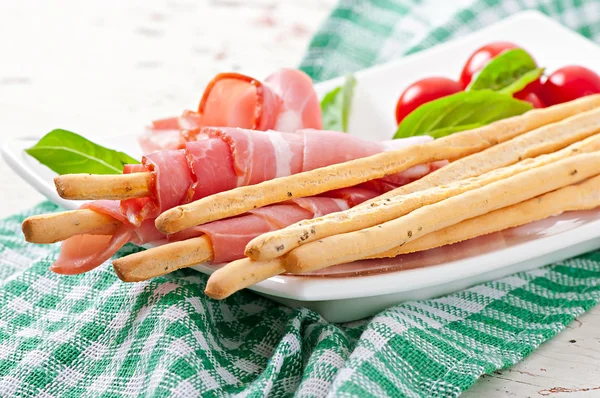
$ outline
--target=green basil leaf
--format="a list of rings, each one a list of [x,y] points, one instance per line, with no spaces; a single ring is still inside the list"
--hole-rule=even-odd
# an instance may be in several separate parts
[[[510,94],[514,94],[524,89],[526,86],[540,78],[545,70],[544,68],[537,68],[524,74],[518,79],[512,83],[501,90],[499,92]]]
[[[479,90],[461,92],[426,103],[420,106],[403,119],[394,135],[394,139],[435,133],[439,138],[457,131],[462,131],[460,126],[468,126],[473,125],[482,126],[498,120],[522,114],[532,109],[532,105],[528,102],[518,100],[509,95],[488,90]]]
[[[325,95],[321,102],[321,107],[323,123],[323,129],[347,132],[348,126],[348,121],[352,103],[356,81],[355,77],[349,73],[346,77],[343,85],[334,89]]]
[[[116,151],[120,161],[124,164],[139,164],[140,162],[136,159],[133,158],[125,153],[120,151]]]
[[[492,60],[480,71],[475,75],[467,88],[467,91],[475,90],[488,89],[509,94],[513,94],[521,90],[531,83],[538,79],[544,71],[544,68],[538,68],[533,58],[524,49],[512,49],[502,53]]]
[[[60,129],[56,129],[47,134],[34,146],[25,150],[30,155],[49,168],[59,174],[81,173],[102,174],[122,174],[124,164],[135,164],[140,163],[125,153],[100,146],[75,133]]]

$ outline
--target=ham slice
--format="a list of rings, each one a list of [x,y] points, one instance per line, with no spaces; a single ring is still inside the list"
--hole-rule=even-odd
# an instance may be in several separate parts
[[[146,171],[153,174],[151,189],[155,195],[149,197],[124,200],[120,203],[122,212],[131,224],[138,226],[145,220],[149,218],[155,218],[161,213],[182,203],[193,181],[185,150],[172,150],[168,151],[160,151],[152,153],[143,157],[141,166],[124,168],[124,173]]]
[[[181,116],[154,121],[139,138],[139,143],[145,154],[160,150],[181,148],[184,142],[194,140],[201,128],[206,126],[233,127],[264,131],[271,129],[288,132],[292,132],[304,128],[320,129],[322,125],[320,105],[310,77],[303,72],[295,69],[281,69],[266,78],[263,83],[251,77],[237,73],[221,73],[214,77],[206,87],[199,105],[197,112],[185,111]]]
[[[245,248],[248,242],[260,234],[280,229],[302,220],[322,216],[330,213],[344,210],[363,201],[377,196],[379,193],[361,188],[347,188],[342,191],[331,191],[332,197],[312,197],[295,199],[281,204],[276,204],[253,210],[241,216],[217,221],[184,230],[168,237],[170,241],[184,240],[203,235],[207,235],[211,242],[214,255],[212,262],[217,263],[229,262],[243,257]]]
[[[144,156],[142,160],[143,170],[154,173],[153,197],[127,200],[122,203],[123,212],[132,224],[138,225],[147,217],[154,217],[168,209],[180,204],[194,201],[213,194],[238,187],[256,184],[261,182],[376,154],[385,151],[433,140],[428,136],[418,136],[405,139],[380,142],[368,141],[341,132],[306,129],[291,133],[272,131],[264,132],[238,128],[227,128],[205,127],[195,135],[195,141],[185,142],[185,149],[162,151]],[[370,185],[370,189],[388,190],[421,177],[432,170],[431,164],[414,167],[402,173],[384,178],[387,187]],[[125,172],[140,171],[139,167],[134,170],[127,168]]]
[[[283,101],[270,87],[253,78],[237,73],[223,73],[216,76],[208,85],[203,95],[198,108],[198,113],[201,118],[200,122],[204,126],[223,126],[238,127],[256,130],[265,130],[274,125],[276,119]]]
[[[50,268],[53,271],[60,274],[77,274],[85,272],[106,261],[131,239],[133,232],[133,228],[129,223],[126,217],[122,215],[118,201],[106,200],[98,200],[81,206],[82,209],[91,209],[101,213],[107,214],[124,223],[112,236],[108,235],[77,235],[63,241],[59,255],[57,259]]]
[[[322,129],[322,118],[319,100],[314,89],[312,79],[302,71],[295,69],[284,68],[274,73],[265,79],[265,86],[269,87],[281,100],[276,117],[275,124],[266,128],[280,131],[291,132],[307,128]]]
[[[184,142],[181,133],[182,127],[180,123],[180,118],[176,117],[173,117],[154,121],[148,126],[143,134],[138,137],[138,142],[144,153],[150,153],[161,150],[168,149],[175,149],[180,147]]]
[[[307,129],[292,133],[254,131],[240,128],[201,128],[194,142],[186,142],[183,149],[159,151],[144,156],[140,165],[126,165],[124,173],[152,172],[151,197],[114,201],[99,201],[81,206],[108,214],[124,224],[113,236],[84,235],[67,239],[63,244],[60,255],[52,268],[56,272],[68,274],[85,272],[97,267],[113,255],[128,241],[140,245],[166,239],[154,226],[154,219],[161,213],[172,207],[240,186],[248,185],[390,150],[403,146],[430,141],[432,137],[424,136],[386,142],[374,142],[362,140],[344,133]],[[259,234],[286,226],[302,219],[315,217],[348,208],[426,174],[434,169],[435,165],[413,167],[403,173],[356,187],[337,190],[311,198],[301,198],[259,209],[233,219],[237,224],[232,228],[227,219],[178,233],[169,239],[174,240],[206,233],[215,241],[215,259],[222,260],[239,252],[240,247]]]

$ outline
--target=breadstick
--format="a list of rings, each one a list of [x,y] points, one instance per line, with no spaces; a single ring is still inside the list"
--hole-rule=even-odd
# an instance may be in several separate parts
[[[262,234],[248,243],[245,254],[255,260],[266,260],[280,256],[301,245],[329,236],[364,229],[402,216],[420,207],[431,204],[468,191],[473,190],[531,169],[560,160],[575,154],[600,150],[600,133],[581,141],[577,142],[559,151],[533,159],[529,158],[510,166],[494,170],[476,177],[472,177],[461,181],[459,177],[450,184],[437,186],[408,194],[375,201],[368,207],[361,206],[341,212],[334,213],[310,220],[304,220],[280,230]],[[548,150],[552,147],[571,142],[590,131],[600,131],[600,109],[592,111],[596,120],[595,127],[586,126],[578,130],[575,121],[572,132],[561,125],[567,121],[539,129],[449,165],[438,171],[442,172],[448,167],[451,175],[460,176],[460,170],[452,169],[452,165],[477,156],[477,162],[471,165],[496,164],[504,153],[516,152],[513,156],[514,160],[518,160],[519,153],[537,153],[542,146]],[[549,140],[546,131],[561,131],[560,137]],[[472,170],[476,167],[462,166],[462,170]],[[481,156],[486,152],[491,153],[485,160]]]
[[[590,210],[600,206],[600,176],[596,176],[580,183],[568,186],[532,199],[476,217],[428,234],[404,245],[379,254],[370,258],[394,257],[398,255],[426,250],[456,243],[480,236],[537,221],[568,211]]]
[[[488,185],[418,209],[400,218],[372,227],[353,232],[332,236],[298,247],[286,255],[286,270],[295,273],[306,272],[337,264],[353,261],[381,253],[430,233],[460,222],[531,198],[583,180],[600,173],[600,152],[576,155],[544,166],[538,167]]]
[[[112,175],[74,174],[68,174],[55,177],[54,182],[58,193],[61,198],[75,200],[92,200],[105,199],[120,200],[134,198],[146,197],[151,195],[150,186],[151,186],[152,174],[148,172]]]
[[[264,262],[256,262],[247,258],[243,258],[229,263],[216,271],[210,276],[205,289],[205,294],[214,299],[223,299],[238,291],[271,277],[285,272],[281,259],[277,259]]]
[[[576,184],[567,186],[520,203],[491,212],[459,223],[435,232],[430,233],[407,244],[368,258],[394,257],[397,255],[426,250],[474,238],[483,235],[540,220],[568,211],[589,210],[600,206],[600,175]],[[262,261],[253,261],[247,258],[235,261],[225,266],[209,277],[205,293],[215,299],[223,299],[240,290],[267,279],[285,272],[283,256],[272,260]]]
[[[420,145],[412,146],[314,170],[267,181],[254,185],[238,188],[210,196],[189,204],[178,206],[163,213],[156,220],[157,229],[166,234],[174,233],[189,227],[241,214],[249,210],[294,198],[310,196],[336,189],[355,185],[402,171],[416,165],[441,160],[455,160],[482,150],[544,125],[558,121],[575,114],[597,107],[600,103],[600,95],[595,95],[547,108],[530,111],[522,115],[495,122],[487,126],[455,134]]]
[[[456,161],[427,175],[422,178],[358,205],[355,209],[367,207],[376,201],[407,194],[450,183],[462,179],[479,175],[492,170],[515,163],[520,160],[535,157],[542,154],[550,153],[583,139],[600,130],[600,109],[593,109],[567,118],[553,124],[546,125],[498,145]]]
[[[121,222],[108,215],[96,212],[89,209],[81,209],[77,210],[31,216],[25,219],[22,224],[22,230],[25,236],[26,241],[33,243],[48,244],[62,241],[72,236],[80,234],[111,235],[121,224]]]
[[[171,243],[126,256],[113,261],[113,267],[118,277],[125,282],[137,282],[146,280],[172,272],[176,270],[211,260],[213,256],[212,246],[209,238],[205,235],[199,237]]]

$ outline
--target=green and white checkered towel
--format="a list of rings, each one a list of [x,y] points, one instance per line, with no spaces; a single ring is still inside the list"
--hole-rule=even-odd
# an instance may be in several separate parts
[[[53,204],[46,203],[0,222],[0,397],[161,396],[328,396],[455,397],[472,385],[481,375],[515,364],[600,300],[600,253],[590,253],[568,261],[484,284],[439,299],[405,303],[387,310],[370,319],[341,325],[327,323],[317,314],[305,309],[291,310],[245,290],[222,302],[210,300],[203,293],[207,277],[192,271],[181,271],[152,281],[133,284],[120,283],[109,264],[80,276],[60,276],[47,271],[58,252],[58,245],[41,246],[25,243],[19,225],[26,216],[58,210]],[[600,39],[600,17],[600,1],[469,0],[342,0],[315,38],[301,67],[319,81],[430,46],[480,28],[525,8],[537,8],[590,38]],[[118,256],[138,250],[129,244]]]

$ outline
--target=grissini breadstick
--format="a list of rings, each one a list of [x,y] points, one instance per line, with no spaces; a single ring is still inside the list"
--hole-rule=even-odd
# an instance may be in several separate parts
[[[25,219],[22,224],[22,230],[25,236],[26,241],[33,243],[47,244],[62,241],[74,235],[83,234],[108,235],[114,233],[121,224],[121,222],[108,215],[102,214],[89,209],[80,209],[77,210],[31,216]]]
[[[176,270],[211,260],[213,257],[212,245],[208,237],[204,235],[199,237],[171,243],[144,251],[132,254],[113,261],[113,267],[118,277],[125,282],[136,282],[146,280],[172,272]]]
[[[88,200],[107,199],[120,200],[134,198],[146,197],[151,195],[150,188],[152,177],[151,173],[147,172],[112,175],[74,174],[68,174],[55,177],[54,181],[56,189],[60,197],[65,199],[80,200]]]
[[[298,247],[285,256],[285,268],[292,273],[306,272],[337,264],[353,261],[381,253],[430,233],[460,222],[531,198],[586,179],[600,173],[600,152],[576,155],[544,166],[538,167],[474,190],[463,193],[440,202],[422,207],[400,218],[378,225],[357,231],[332,236]]]
[[[493,171],[485,175],[449,185],[407,195],[400,200],[395,198],[379,207],[366,209],[361,216],[350,218],[334,218],[332,226],[329,231],[333,230],[333,236],[336,227],[349,224],[348,228],[360,229],[398,217],[424,205],[437,202],[446,198],[466,191],[471,190],[529,169],[556,161],[576,153],[600,150],[600,134],[577,143],[556,153],[541,156],[535,160],[527,159],[513,166]],[[211,259],[211,257],[194,258],[192,254],[211,242],[199,242],[197,246],[192,240],[183,245],[174,243],[124,257],[115,262],[115,269],[122,280],[129,282],[149,279],[174,270],[190,266]],[[222,281],[230,280],[225,273],[234,268],[228,267],[216,274],[223,276]],[[272,243],[273,256],[263,260],[279,257]],[[316,236],[322,231],[316,225]],[[284,229],[273,233],[267,233],[260,236],[276,234]],[[286,246],[286,252],[297,246],[290,247]],[[276,270],[267,271],[263,269],[268,275]],[[302,238],[294,238],[292,244]],[[229,291],[223,287],[222,291]],[[249,276],[246,280],[252,280]]]
[[[592,133],[596,133],[600,127],[600,109],[594,109],[574,115],[555,123],[546,125],[481,152],[476,153],[467,157],[460,159],[413,182],[400,187],[387,193],[358,205],[354,209],[368,206],[375,201],[406,194],[450,183],[462,179],[479,175],[492,170],[515,163],[520,160],[535,157],[546,153],[550,153],[583,139]]]
[[[588,210],[600,207],[600,175],[576,184],[567,186],[520,203],[491,212],[459,223],[435,232],[430,233],[407,244],[369,258],[393,257],[402,254],[426,250],[455,243],[480,236],[537,221],[568,211]],[[228,264],[218,270],[210,276],[204,293],[215,299],[223,299],[240,290],[269,278],[286,272],[284,265],[284,256],[272,260],[262,261],[253,261],[248,258],[241,259]]]
[[[567,186],[541,196],[464,221],[438,231],[433,232],[404,245],[379,254],[375,258],[392,257],[402,254],[426,250],[459,242],[469,239],[547,218],[564,212],[582,210],[590,210],[600,206],[600,175],[576,184]]]
[[[557,152],[539,156],[534,159],[528,158],[511,166],[496,169],[476,177],[465,179],[460,178],[460,169],[453,169],[452,165],[477,156],[471,164],[462,166],[462,170],[473,170],[484,164],[495,164],[507,153],[516,152],[512,158],[517,161],[520,153],[537,153],[544,146],[544,153],[552,147],[566,144],[600,129],[600,109],[592,111],[595,123],[591,126],[587,126],[577,129],[577,121],[573,122],[573,131],[567,129],[561,125],[568,120],[533,131],[509,141],[451,164],[433,173],[443,172],[448,167],[451,174],[457,177],[455,181],[446,185],[435,186],[422,190],[400,196],[390,197],[372,202],[370,206],[360,206],[341,212],[332,213],[315,219],[305,220],[282,229],[260,235],[247,244],[245,254],[255,260],[266,260],[281,256],[299,246],[329,236],[371,227],[404,215],[420,207],[440,201],[467,191],[473,190],[524,171],[563,159],[574,154],[600,150],[600,133],[575,143]],[[548,137],[547,131],[561,131],[559,137]]]
[[[156,226],[159,231],[168,234],[177,232],[186,228],[241,214],[253,209],[299,197],[313,196],[330,190],[357,185],[366,181],[405,170],[416,165],[440,160],[458,158],[485,148],[488,142],[479,137],[471,137],[464,146],[446,146],[423,144],[409,147],[411,150],[402,149],[378,154],[373,156],[300,173],[287,177],[278,178],[250,186],[237,188],[215,194],[185,205],[178,206],[166,211],[156,219]]]
[[[174,233],[189,227],[241,214],[249,210],[294,198],[316,195],[331,190],[355,185],[402,171],[416,165],[441,160],[455,160],[490,147],[542,126],[597,107],[600,103],[600,95],[581,98],[571,102],[542,109],[537,109],[518,116],[502,120],[480,128],[458,133],[420,145],[405,148],[297,174],[223,192],[207,197],[186,205],[178,206],[165,212],[156,219],[157,229],[166,234]]]
[[[205,294],[214,299],[223,299],[238,291],[271,277],[285,272],[282,263],[282,259],[278,259],[262,262],[256,262],[247,258],[243,258],[229,263],[215,271],[209,278],[205,290]]]

